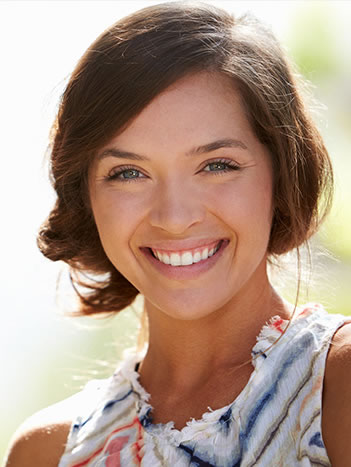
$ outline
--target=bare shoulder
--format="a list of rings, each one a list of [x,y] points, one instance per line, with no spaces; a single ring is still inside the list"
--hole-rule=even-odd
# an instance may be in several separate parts
[[[80,393],[55,404],[38,412],[26,420],[16,431],[11,441],[5,463],[5,467],[57,467],[60,459],[64,451],[67,439],[74,416],[77,412],[77,406],[80,402]]]
[[[347,323],[340,328],[335,334],[328,354],[324,379],[323,396],[323,414],[322,421],[323,439],[330,459],[333,467],[349,467],[351,464],[351,363],[351,323]]]

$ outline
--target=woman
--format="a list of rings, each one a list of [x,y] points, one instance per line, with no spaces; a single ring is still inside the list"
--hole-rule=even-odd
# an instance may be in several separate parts
[[[143,294],[148,323],[148,346],[126,360],[109,380],[90,383],[82,392],[33,416],[15,435],[6,466],[181,466],[192,465],[233,466],[351,465],[348,429],[351,424],[351,405],[347,396],[351,386],[350,326],[343,315],[330,315],[318,304],[298,308],[282,299],[270,284],[266,268],[283,254],[306,243],[327,213],[331,199],[332,173],[329,157],[319,134],[305,110],[294,77],[274,37],[252,18],[234,19],[222,10],[202,4],[171,3],[148,7],[114,24],[91,45],[77,66],[64,93],[53,132],[51,163],[57,202],[38,238],[41,251],[52,260],[62,260],[70,265],[73,283],[81,301],[81,313],[118,312],[133,302],[137,294]]]

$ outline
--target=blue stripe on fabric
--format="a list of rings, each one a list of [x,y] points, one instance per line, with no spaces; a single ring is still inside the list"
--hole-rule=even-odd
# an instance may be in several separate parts
[[[124,400],[134,391],[131,388],[125,395],[120,398],[112,400],[107,402],[103,408],[103,412],[109,409],[115,405],[115,404]]]
[[[321,448],[325,448],[324,444],[321,437],[321,433],[320,432],[316,432],[311,438],[309,442],[309,446],[315,445],[316,446]]]
[[[143,427],[147,427],[151,425],[152,423],[151,408],[149,408],[145,414],[145,415],[140,418],[139,420]]]
[[[232,420],[232,410],[230,406],[229,408],[219,419],[219,423],[222,429],[227,433],[228,433]]]
[[[216,467],[215,465],[201,459],[198,456],[194,455],[194,450],[187,446],[180,443],[179,448],[181,449],[185,452],[190,456],[190,461],[191,465],[198,467]]]
[[[81,428],[92,419],[93,414],[91,415],[83,422],[79,425],[77,429],[80,429]]]
[[[103,412],[109,409],[118,402],[122,401],[128,397],[133,391],[132,389],[122,397],[118,399],[112,400],[106,403],[102,411]],[[73,425],[73,430],[76,431],[78,430],[88,423],[92,418],[95,412],[93,412],[88,418],[81,423],[77,423]]]
[[[256,351],[252,350],[251,353],[253,357],[258,356],[256,355],[260,355],[266,359],[267,357],[266,353],[265,353],[261,351]]]
[[[250,439],[251,433],[262,411],[274,397],[276,395],[279,383],[282,379],[287,371],[295,361],[309,346],[313,340],[313,335],[309,334],[305,334],[291,352],[287,359],[286,359],[276,377],[276,379],[258,401],[256,405],[252,409],[251,413],[248,417],[248,422],[245,430],[241,431],[239,437],[241,443],[245,450],[247,450],[248,442]]]

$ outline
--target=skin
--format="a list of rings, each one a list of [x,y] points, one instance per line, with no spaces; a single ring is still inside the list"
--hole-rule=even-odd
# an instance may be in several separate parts
[[[250,353],[262,325],[272,316],[278,314],[286,320],[291,316],[291,307],[278,296],[270,285],[266,272],[267,248],[274,205],[272,198],[273,176],[270,155],[254,134],[245,115],[240,96],[228,79],[219,75],[201,73],[185,77],[154,99],[126,129],[102,149],[90,173],[90,194],[92,208],[103,246],[112,263],[145,297],[145,306],[149,319],[149,348],[140,368],[140,382],[151,395],[154,423],[173,421],[180,430],[191,417],[200,418],[210,404],[213,410],[232,402],[247,383],[251,373]],[[349,439],[351,412],[351,325],[345,325],[335,335],[327,360],[323,394],[323,436],[333,467],[350,466],[351,450]],[[78,395],[73,399],[44,410],[21,427],[14,438],[6,467],[56,466],[62,454],[70,423],[79,405]],[[210,268],[189,278],[171,277],[153,264],[142,250],[145,246],[179,250],[217,239],[226,239],[227,244]],[[241,142],[234,147],[225,147],[188,156],[195,148],[228,138]],[[114,157],[122,152],[142,155],[149,160]],[[127,168],[133,181],[122,181],[127,172],[112,180],[107,178]],[[239,170],[224,171],[223,160],[239,165]],[[220,158],[220,165],[208,165]],[[223,383],[218,387],[218,377]]]
[[[147,156],[150,161],[143,162],[106,157],[96,164],[91,174],[91,204],[103,247],[116,268],[131,281],[146,298],[148,313],[161,312],[173,319],[190,321],[209,317],[213,312],[225,308],[234,298],[239,303],[241,294],[249,279],[254,276],[260,293],[269,286],[266,274],[266,252],[272,216],[272,173],[269,155],[253,134],[243,111],[239,96],[235,94],[226,78],[203,73],[184,78],[155,99],[132,123],[126,130],[102,149],[102,153],[111,148]],[[187,242],[193,242],[194,246],[205,241],[223,238],[230,240],[225,253],[215,268],[193,280],[171,280],[158,272],[145,258],[139,247],[150,246],[179,245],[179,249],[186,249]],[[242,141],[249,149],[225,148],[194,156],[186,156],[193,148],[229,137]],[[206,163],[222,157],[240,165],[240,170],[228,172],[205,172]],[[126,165],[140,171],[140,177],[128,182],[122,180],[108,181],[105,177]]]
[[[248,360],[257,335],[264,322],[277,313],[287,319],[290,315],[289,307],[275,294],[268,280],[266,271],[267,251],[273,210],[272,193],[273,178],[270,155],[254,134],[246,117],[240,96],[229,79],[219,74],[199,73],[180,80],[161,94],[137,116],[130,126],[102,149],[91,174],[90,187],[92,209],[104,249],[114,266],[144,295],[150,330],[149,350],[141,367],[141,382],[151,394],[155,421],[166,421],[175,419],[175,426],[182,427],[190,416],[200,417],[210,403],[213,409],[233,400],[233,392],[238,394],[248,380],[253,366],[246,366],[233,372],[236,367]],[[171,278],[155,267],[144,254],[142,249],[147,246],[169,250],[183,250],[215,240],[226,239],[228,243],[221,255],[210,269],[191,278]],[[229,139],[237,141],[235,147],[223,147],[194,154],[194,148]],[[236,165],[239,169],[227,171],[209,164],[219,160]],[[137,161],[113,156],[112,154],[133,153],[148,159]],[[226,375],[227,384],[219,392],[216,382],[221,375]],[[132,169],[133,180],[125,180],[120,170]],[[202,396],[194,408],[194,396],[200,387]],[[181,400],[184,411],[175,410]],[[107,178],[117,174],[117,178]]]

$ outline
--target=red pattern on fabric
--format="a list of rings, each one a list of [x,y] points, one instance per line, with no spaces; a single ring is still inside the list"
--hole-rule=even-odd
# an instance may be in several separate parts
[[[117,433],[134,428],[136,429],[137,433],[136,441],[132,445],[135,451],[135,458],[136,466],[140,466],[142,459],[141,450],[144,444],[143,435],[143,428],[138,417],[135,417],[132,422],[111,432],[107,437],[106,441],[103,446],[96,451],[88,458],[77,464],[72,464],[72,467],[82,467],[86,465],[103,451],[105,451],[108,456],[106,459],[106,467],[120,467],[120,453],[123,448],[128,442],[130,438],[130,434],[123,435],[116,438],[114,437]],[[112,459],[109,459],[110,455]]]
[[[121,467],[120,458],[120,452],[122,449],[127,443],[129,439],[129,436],[123,436],[116,439],[111,440],[106,448],[106,454],[108,454],[108,457],[106,459],[106,467]]]
[[[102,452],[103,448],[100,448],[100,449],[96,451],[88,458],[81,462],[77,464],[72,464],[71,467],[81,467],[85,466],[95,457]]]
[[[279,318],[281,319],[279,319],[274,322],[273,321],[273,326],[281,333],[283,333],[283,328],[282,330],[281,325],[284,323],[283,319]]]
[[[138,417],[136,417],[138,424],[138,439],[135,444],[136,454],[136,460],[139,466],[140,464],[141,466],[142,456],[140,451],[144,445],[143,432],[143,428]]]

